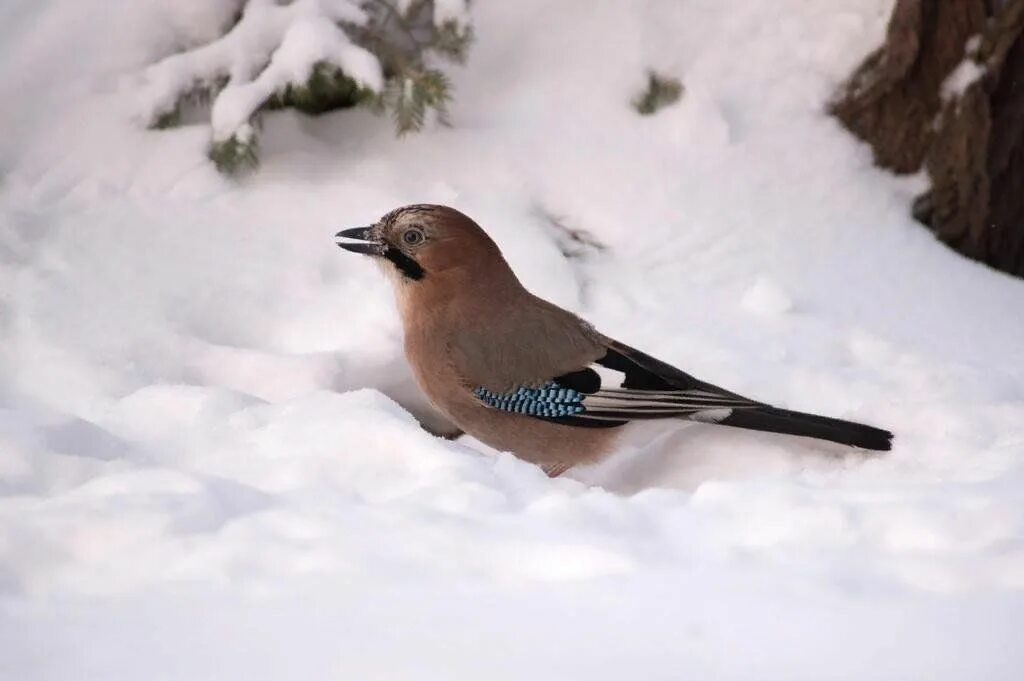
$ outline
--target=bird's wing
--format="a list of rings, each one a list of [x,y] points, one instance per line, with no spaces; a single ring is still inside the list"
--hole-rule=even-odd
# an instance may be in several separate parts
[[[477,322],[460,326],[446,341],[446,359],[463,385],[471,390],[482,388],[497,394],[512,391],[520,387],[542,385],[552,378],[587,366],[605,354],[605,339],[588,324],[574,315],[532,295],[524,304],[516,306],[500,315],[478,313],[470,315]]]
[[[572,371],[508,389],[496,390],[478,385],[473,391],[477,398],[489,407],[575,426],[600,427],[615,427],[637,419],[686,418],[699,421],[718,422],[730,416],[733,411],[767,406],[699,380],[646,354],[606,338],[604,355],[593,362]]]

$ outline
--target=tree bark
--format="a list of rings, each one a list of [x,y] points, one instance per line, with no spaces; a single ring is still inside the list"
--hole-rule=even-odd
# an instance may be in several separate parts
[[[866,59],[844,86],[830,108],[845,126],[872,146],[876,163],[901,174],[926,169],[932,187],[915,201],[913,214],[942,240],[965,255],[1019,276],[1024,276],[1024,0],[896,0],[884,45]]]

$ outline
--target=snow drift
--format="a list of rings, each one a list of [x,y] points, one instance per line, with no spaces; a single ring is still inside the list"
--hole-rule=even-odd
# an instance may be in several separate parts
[[[605,3],[473,2],[477,44],[455,83],[452,124],[396,141],[390,123],[358,109],[313,119],[286,112],[266,118],[260,173],[240,185],[221,178],[204,157],[208,131],[196,126],[154,134],[136,125],[139,73],[179,45],[210,39],[222,17],[217,3],[19,1],[0,10],[0,125],[0,548],[0,677],[13,679],[402,678],[1016,679],[1024,660],[1017,638],[1024,619],[1024,284],[953,255],[907,216],[914,185],[873,169],[869,154],[822,112],[830,92],[879,40],[892,2],[886,0]],[[337,251],[331,235],[409,202],[449,203],[473,216],[493,235],[528,288],[591,319],[599,329],[714,383],[786,407],[876,423],[897,433],[893,453],[871,458],[811,442],[698,425],[557,481],[507,455],[430,437],[415,420],[433,418],[402,361],[400,330],[387,286],[372,266]],[[680,102],[648,118],[629,107],[651,67],[679,76],[686,89]],[[558,223],[600,242],[567,258]]]

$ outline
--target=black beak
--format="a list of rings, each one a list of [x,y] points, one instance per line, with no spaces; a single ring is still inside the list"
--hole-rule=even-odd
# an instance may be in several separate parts
[[[357,240],[354,242],[336,242],[340,248],[353,252],[368,255],[383,255],[386,249],[386,245],[380,241],[376,241],[373,236],[371,227],[360,227],[358,228],[346,229],[339,232],[335,235],[336,239],[346,239]]]

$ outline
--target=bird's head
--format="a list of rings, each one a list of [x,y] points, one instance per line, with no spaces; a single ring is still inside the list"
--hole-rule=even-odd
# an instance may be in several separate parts
[[[401,284],[412,284],[416,287],[440,285],[481,269],[508,268],[497,246],[483,230],[471,219],[457,210],[442,205],[416,204],[392,210],[372,225],[343,230],[337,233],[337,245],[345,250],[371,256]]]

